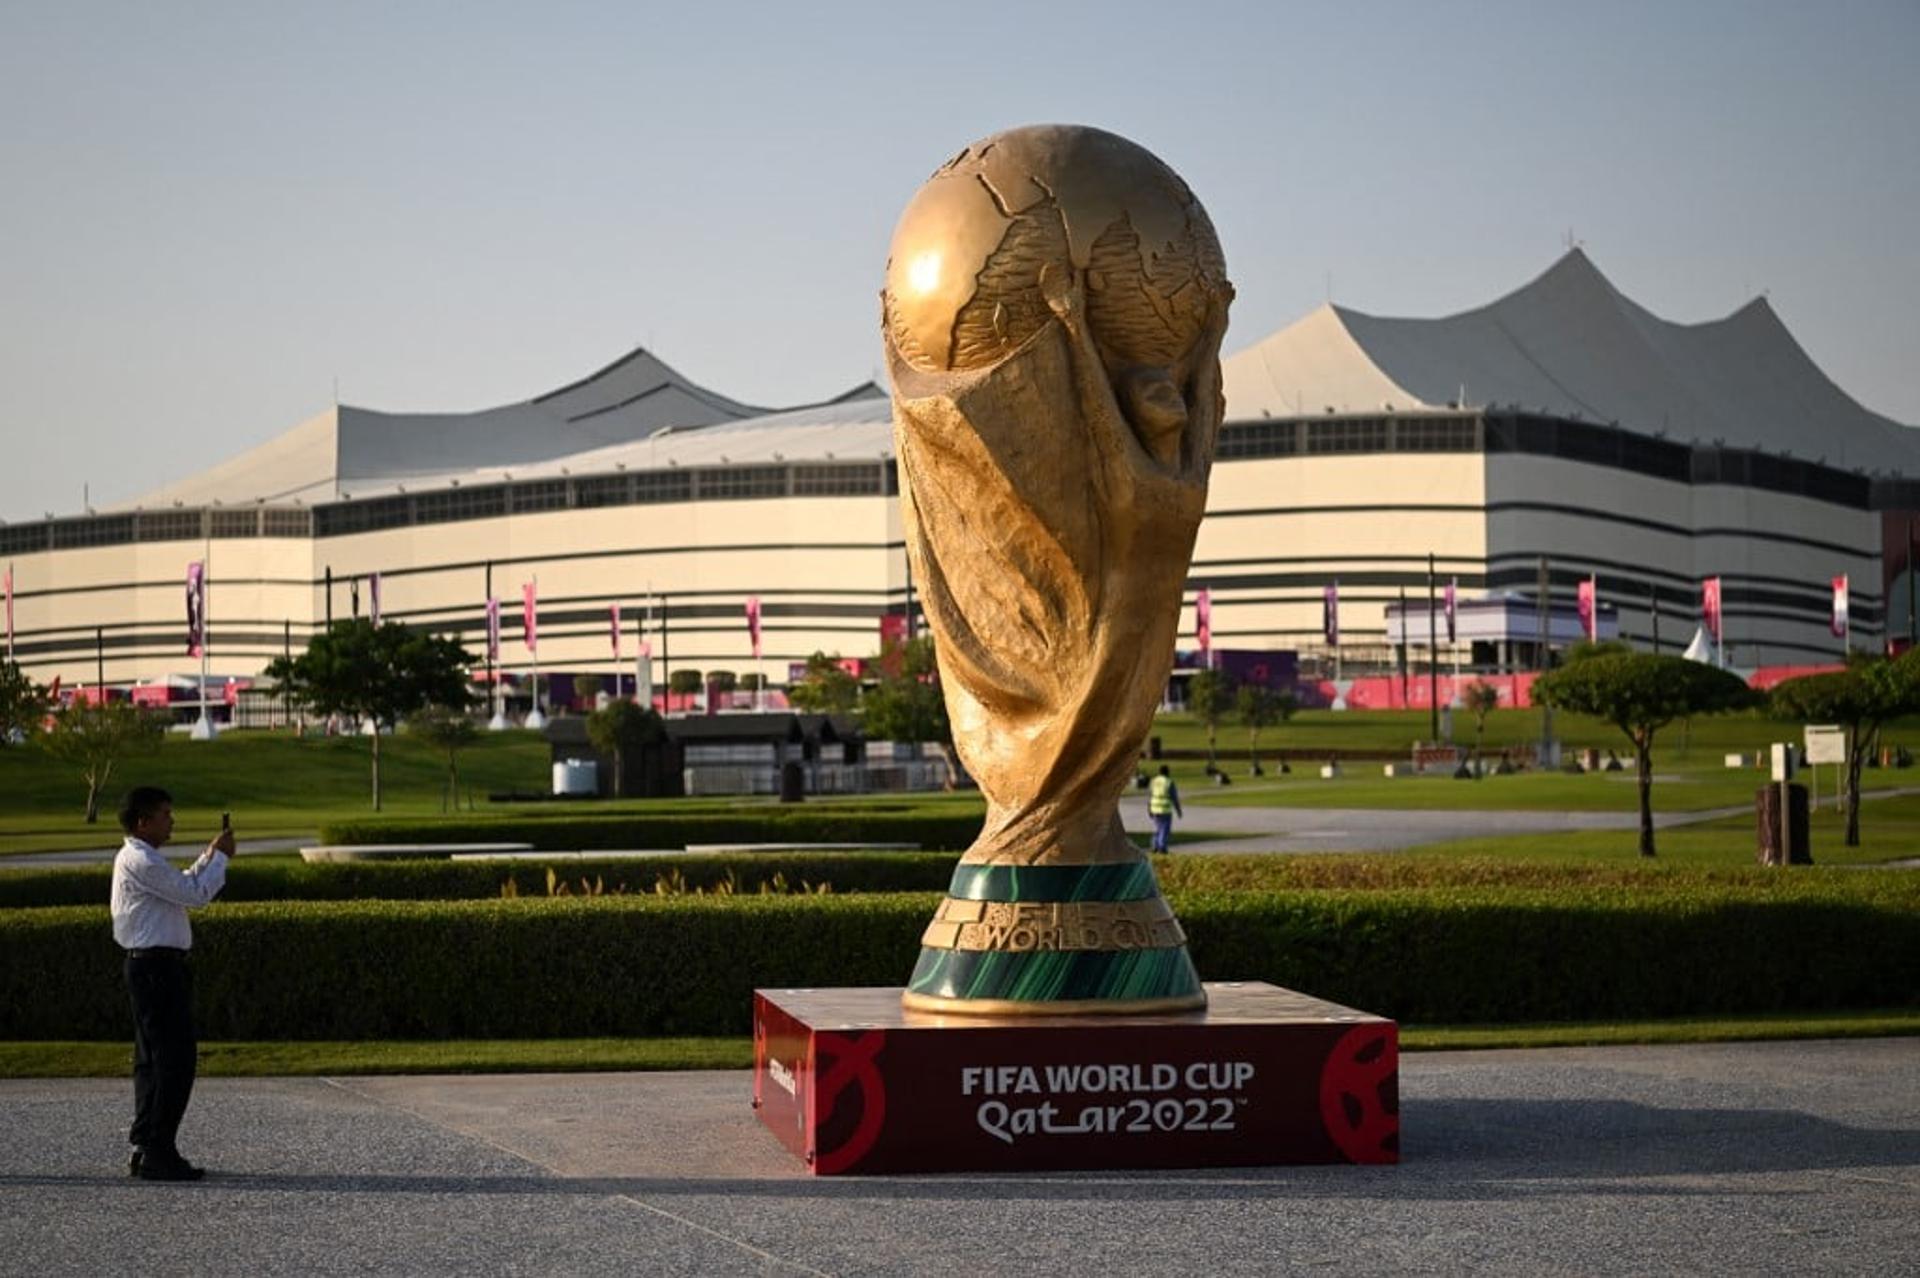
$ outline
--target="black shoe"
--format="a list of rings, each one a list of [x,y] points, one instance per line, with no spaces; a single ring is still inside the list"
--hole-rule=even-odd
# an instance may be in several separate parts
[[[204,1178],[205,1171],[179,1156],[168,1159],[142,1158],[136,1175],[141,1179],[156,1181],[197,1181]]]

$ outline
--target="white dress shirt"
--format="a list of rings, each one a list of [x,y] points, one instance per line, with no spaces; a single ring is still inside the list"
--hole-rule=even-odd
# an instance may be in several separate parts
[[[115,942],[127,950],[160,947],[191,949],[191,930],[186,910],[207,905],[224,887],[227,857],[209,848],[184,872],[175,868],[144,840],[128,836],[114,863],[110,905]]]

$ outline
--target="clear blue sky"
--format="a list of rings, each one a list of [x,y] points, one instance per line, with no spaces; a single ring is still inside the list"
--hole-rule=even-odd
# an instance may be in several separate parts
[[[977,135],[1048,119],[1096,124],[1140,140],[1185,174],[1217,223],[1239,293],[1229,351],[1298,318],[1326,297],[1377,314],[1436,315],[1480,304],[1538,274],[1574,235],[1618,286],[1662,315],[1687,322],[1721,316],[1762,290],[1819,364],[1867,407],[1920,424],[1920,3],[1872,3],[1084,4],[130,4],[11,0],[0,11],[0,517],[26,518],[115,502],[268,439],[332,402],[400,410],[477,408],[544,393],[643,343],[696,380],[749,401],[782,405],[831,395],[877,372],[877,291],[894,216],[931,169]]]

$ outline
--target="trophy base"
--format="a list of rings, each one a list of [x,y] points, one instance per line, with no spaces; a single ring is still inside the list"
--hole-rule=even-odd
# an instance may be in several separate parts
[[[1152,1015],[1185,1013],[1205,1010],[1208,998],[1203,990],[1180,996],[1132,999],[1073,999],[1048,1002],[1008,999],[976,999],[933,995],[907,990],[901,994],[901,1005],[906,1011],[943,1015],[990,1017]]]
[[[985,1016],[974,1000],[959,1015],[893,988],[756,990],[753,1104],[761,1121],[815,1175],[1398,1162],[1397,1024],[1265,983],[1207,983],[1205,1008],[1086,1015],[1059,1008],[1044,1014],[1027,1003],[1013,1016]]]

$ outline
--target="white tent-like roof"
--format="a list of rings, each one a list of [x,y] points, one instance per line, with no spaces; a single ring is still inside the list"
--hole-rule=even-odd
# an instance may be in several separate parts
[[[1920,475],[1920,432],[1863,408],[1824,376],[1761,298],[1710,324],[1682,325],[1659,318],[1625,297],[1576,248],[1531,283],[1484,307],[1441,319],[1382,318],[1328,304],[1223,361],[1228,419],[1439,410],[1456,405],[1518,410],[1606,423],[1683,442],[1762,450],[1846,468]],[[869,382],[827,403],[782,412],[751,406],[704,389],[640,348],[584,379],[525,402],[468,413],[388,413],[345,405],[328,410],[270,441],[193,477],[144,495],[126,507],[333,501],[492,479],[693,465],[873,458],[891,453],[890,406],[882,389]]]
[[[520,468],[647,437],[665,427],[690,428],[760,416],[772,410],[741,403],[698,386],[644,349],[637,349],[590,376],[529,401],[469,413],[388,413],[343,405],[327,411],[275,439],[189,479],[149,493],[127,504],[151,509],[175,504],[325,502],[347,493],[372,492],[446,475],[460,476],[488,468]]]
[[[1384,318],[1329,304],[1224,361],[1224,384],[1229,418],[1344,413],[1414,412],[1460,406],[1505,408],[1597,422],[1687,443],[1759,450],[1851,469],[1920,475],[1920,432],[1864,408],[1828,379],[1800,347],[1764,298],[1755,299],[1721,320],[1689,325],[1663,320],[1620,293],[1579,249],[1571,250],[1533,282],[1481,308],[1438,319]]]

